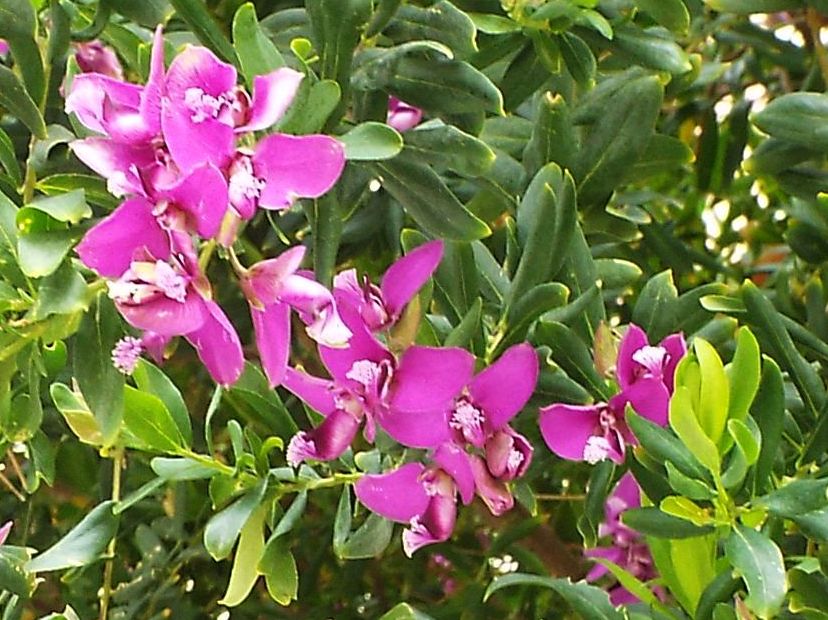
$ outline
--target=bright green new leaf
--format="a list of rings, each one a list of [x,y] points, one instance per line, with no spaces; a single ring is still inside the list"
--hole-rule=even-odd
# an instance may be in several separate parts
[[[733,419],[744,420],[747,414],[759,387],[761,375],[760,354],[759,345],[751,331],[746,327],[741,327],[736,335],[737,345],[733,359],[726,369],[728,375],[730,400],[728,406],[728,418]]]
[[[693,345],[700,372],[700,389],[696,413],[699,424],[706,434],[714,444],[718,444],[724,431],[729,409],[729,382],[721,359],[715,349],[706,341],[700,338],[694,338]]]
[[[669,421],[671,427],[681,439],[690,452],[715,476],[720,472],[720,462],[718,450],[701,426],[695,412],[692,407],[691,397],[688,389],[682,386],[676,386],[675,391],[670,401]]]
[[[698,527],[701,527],[713,524],[713,520],[709,513],[687,498],[680,496],[670,496],[663,499],[660,504],[660,509],[665,513],[672,516],[689,521]]]
[[[185,441],[176,423],[167,407],[161,399],[154,395],[125,385],[124,400],[124,428],[128,437],[132,436],[138,440],[137,447],[151,451],[157,451],[173,454],[179,453],[185,446]]]
[[[246,522],[241,531],[226,592],[218,604],[234,607],[244,602],[252,590],[259,576],[258,565],[263,556],[265,550],[264,527],[269,507],[263,503]]]
[[[186,445],[192,441],[192,427],[187,407],[179,390],[164,372],[146,360],[140,359],[132,375],[139,389],[152,394],[161,400],[177,426],[178,430]]]
[[[760,450],[760,440],[755,437],[746,423],[738,419],[730,419],[727,423],[727,431],[736,443],[745,459],[748,466],[753,465],[758,458]]]

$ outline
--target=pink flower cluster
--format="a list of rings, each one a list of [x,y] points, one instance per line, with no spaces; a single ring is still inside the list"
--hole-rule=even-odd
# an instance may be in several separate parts
[[[91,44],[78,50],[78,61],[98,71],[75,76],[66,100],[66,109],[96,135],[72,142],[71,148],[80,160],[107,179],[109,191],[126,199],[115,211],[89,230],[76,249],[83,263],[108,280],[109,294],[127,322],[145,333],[141,339],[128,337],[113,350],[113,363],[124,372],[130,372],[144,349],[158,359],[171,337],[182,336],[192,344],[216,382],[227,385],[237,381],[243,367],[243,355],[237,332],[213,297],[210,284],[197,258],[198,240],[214,238],[223,245],[232,246],[238,227],[260,208],[281,210],[290,207],[297,198],[321,196],[337,182],[345,164],[343,145],[325,135],[296,136],[277,133],[256,140],[254,132],[268,129],[282,117],[292,102],[304,75],[285,67],[254,79],[252,96],[237,84],[237,71],[204,47],[189,46],[165,69],[161,27],[155,33],[148,81],[144,86],[125,82],[110,50]],[[309,274],[298,271],[305,249],[297,247],[277,258],[241,271],[242,286],[250,303],[261,356],[273,385],[280,381],[287,363],[291,307],[298,312],[312,337],[331,346],[344,346],[350,334],[337,316],[332,295]]]
[[[474,376],[475,357],[463,349],[452,347],[439,348],[414,345],[395,355],[382,341],[383,334],[399,320],[406,306],[438,266],[444,249],[441,241],[432,241],[417,248],[389,268],[378,287],[352,270],[340,273],[334,280],[334,296],[340,316],[352,335],[346,347],[334,348],[320,344],[319,353],[331,379],[319,378],[288,367],[282,385],[326,417],[318,427],[294,435],[287,449],[287,460],[294,465],[306,460],[332,460],[344,454],[362,427],[365,440],[373,442],[379,427],[404,447],[426,450],[424,462],[409,462],[388,473],[363,476],[355,486],[357,497],[373,512],[408,525],[403,535],[404,550],[408,555],[425,545],[449,539],[456,519],[458,497],[466,505],[478,495],[496,516],[512,508],[514,502],[508,484],[527,470],[534,451],[528,441],[510,427],[509,421],[521,410],[531,396],[537,380],[538,364],[534,349],[526,343],[512,347],[496,362]]]
[[[607,499],[604,506],[605,520],[599,527],[599,535],[610,539],[611,545],[586,550],[586,557],[603,559],[612,562],[643,582],[655,579],[657,575],[650,550],[643,538],[639,533],[622,523],[621,516],[626,510],[641,507],[641,491],[632,473],[626,473],[619,481]],[[639,602],[638,598],[621,585],[617,584],[609,590],[611,601],[615,606]],[[596,564],[585,577],[589,581],[595,581],[608,574],[608,570],[603,564]]]

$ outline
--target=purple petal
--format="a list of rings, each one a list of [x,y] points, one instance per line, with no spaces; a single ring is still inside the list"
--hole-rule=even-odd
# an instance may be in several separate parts
[[[152,213],[152,205],[144,198],[134,198],[121,204],[118,208],[88,231],[76,249],[81,261],[88,267],[109,278],[118,278],[128,269],[136,250],[144,249],[157,259],[165,260],[170,254],[170,240],[168,235],[160,226]]]
[[[473,454],[470,458],[470,462],[475,481],[476,488],[478,496],[482,499],[493,515],[499,516],[510,510],[514,505],[514,499],[506,483],[496,480],[491,474],[482,458]]]
[[[596,430],[599,426],[599,406],[593,405],[579,406],[558,403],[540,409],[539,424],[542,436],[550,450],[562,458],[579,461],[584,460],[584,452],[588,439],[596,434]]]
[[[174,201],[177,206],[188,215],[196,232],[202,237],[213,238],[218,232],[227,209],[228,199],[227,182],[219,170],[211,164],[206,164],[195,168],[188,174],[184,176],[173,186],[162,192],[165,196]]]
[[[75,113],[79,121],[88,128],[102,134],[109,134],[108,126],[117,120],[112,118],[113,111],[121,114],[136,115],[139,107],[142,88],[137,85],[124,82],[104,75],[92,73],[78,75],[73,79],[71,91],[66,98],[65,109],[67,113]],[[105,120],[105,106],[109,107],[109,119]]]
[[[424,347],[415,345],[407,349],[403,355],[394,376],[390,403],[392,409],[409,412],[441,411],[447,410],[453,398],[459,394],[471,377],[474,365],[474,356],[462,349],[453,347],[441,348]]]
[[[165,360],[165,350],[171,339],[171,336],[165,336],[149,331],[145,331],[141,339],[141,343],[145,350],[154,361],[158,364],[162,364]]]
[[[260,302],[267,304],[281,300],[281,295],[287,277],[295,273],[299,268],[307,250],[304,246],[296,246],[287,250],[275,258],[258,262],[249,268],[248,273],[250,288]]]
[[[295,466],[305,460],[328,461],[338,458],[349,448],[357,433],[360,423],[353,415],[341,409],[337,409],[327,416],[319,426],[309,431],[301,431],[292,438],[286,450],[286,457],[289,464]]]
[[[347,385],[352,385],[353,381],[346,376],[352,368],[355,362],[367,360],[379,363],[385,360],[392,360],[393,356],[367,329],[358,313],[352,308],[341,308],[339,314],[352,334],[346,348],[335,348],[324,346],[319,346],[319,354],[327,369],[337,382]]]
[[[86,165],[100,175],[107,179],[107,185],[110,192],[116,195],[123,195],[127,193],[135,193],[144,194],[144,187],[137,170],[152,165],[157,161],[152,147],[145,145],[132,145],[115,142],[106,138],[87,138],[74,141],[69,145],[74,154]]]
[[[444,244],[438,240],[429,242],[415,249],[391,265],[384,275],[380,286],[386,307],[392,316],[399,317],[406,306],[409,302],[431,276],[439,264],[443,254]]]
[[[0,545],[3,545],[7,539],[13,525],[13,521],[8,521],[0,527]]]
[[[679,362],[687,354],[687,345],[684,337],[682,333],[676,333],[666,337],[661,341],[660,346],[667,350],[669,357],[663,371],[663,375],[662,379],[671,395],[674,389],[675,370]]]
[[[537,356],[532,346],[527,343],[523,343],[511,347],[493,364],[474,377],[469,386],[469,393],[474,404],[483,410],[491,430],[497,430],[507,423],[523,408],[535,389],[539,370]]]
[[[210,112],[208,100],[218,101],[223,97],[232,97],[236,82],[236,69],[220,60],[207,48],[190,46],[175,58],[167,72],[166,85],[169,103],[162,108],[162,130],[172,158],[183,171],[208,162],[221,169],[228,164],[235,151],[235,141],[232,118],[227,118],[231,113],[227,106],[219,104],[214,117]]]
[[[432,459],[438,465],[454,480],[464,505],[470,504],[474,497],[475,487],[475,480],[469,454],[454,443],[443,443],[435,452]]]
[[[255,334],[255,339],[261,363],[271,388],[278,386],[284,378],[288,363],[290,348],[290,308],[284,304],[277,303],[265,305],[262,310],[251,306],[251,316]]]
[[[151,331],[163,336],[173,336],[182,335],[200,328],[207,321],[208,312],[201,297],[189,290],[183,303],[163,296],[152,301],[137,305],[130,305],[122,303],[116,303],[117,308],[129,324],[139,329]]]
[[[617,522],[623,512],[631,508],[637,508],[641,506],[641,493],[640,488],[632,473],[627,472],[620,479],[610,494],[606,501],[605,508],[605,516],[608,523]]]
[[[485,459],[489,470],[496,479],[503,481],[509,481],[522,476],[530,465],[533,453],[533,448],[526,438],[507,426],[503,429],[498,431],[485,443]]]
[[[614,546],[610,547],[597,547],[585,550],[584,555],[589,558],[601,558],[612,562],[617,565],[624,561],[625,557],[625,551],[617,547]],[[600,563],[596,563],[590,570],[585,577],[587,581],[594,581],[609,573],[608,569]]]
[[[668,422],[668,416],[670,396],[664,383],[659,378],[640,378],[610,400],[610,408],[622,416],[627,403],[631,404],[636,413],[661,426],[666,426]]]
[[[391,472],[379,475],[365,475],[357,481],[354,487],[357,498],[372,511],[386,518],[397,522],[408,523],[415,517],[424,514],[428,507],[430,499],[421,480],[421,476],[425,469],[421,463],[408,463]]]
[[[616,366],[616,373],[619,385],[622,390],[632,384],[636,379],[636,371],[639,365],[633,359],[633,354],[638,350],[648,345],[648,341],[646,333],[639,326],[630,323],[619,345],[618,356]]]
[[[149,133],[153,135],[159,134],[161,130],[161,116],[162,100],[165,90],[165,74],[164,53],[163,26],[159,24],[155,31],[150,61],[150,71],[147,82],[143,90],[140,101],[139,112]]]
[[[411,519],[409,527],[404,530],[402,536],[404,553],[410,558],[415,551],[424,546],[445,541],[451,537],[456,521],[457,508],[454,494],[449,495],[439,494],[432,496],[424,515]]]
[[[345,162],[344,149],[341,143],[330,137],[322,135],[295,136],[284,134],[274,134],[262,139],[257,146],[253,159],[256,176],[264,180],[265,184],[259,202],[260,207],[271,209],[283,209],[289,207],[298,198],[315,198],[324,194],[335,184],[342,172]]]
[[[334,384],[331,380],[315,377],[288,367],[282,381],[282,386],[289,390],[316,411],[323,415],[330,415],[337,407],[334,397]]]
[[[393,96],[389,98],[387,118],[387,124],[400,132],[404,132],[411,129],[420,123],[424,112],[421,109],[406,103]]]
[[[428,411],[410,412],[393,409],[378,416],[378,422],[389,435],[402,445],[412,448],[433,448],[451,439],[451,435],[448,423],[448,412],[445,408]]]
[[[243,370],[244,360],[241,344],[235,329],[221,309],[215,302],[204,300],[204,304],[207,311],[207,315],[203,325],[195,331],[185,334],[188,341],[194,346],[201,360],[215,381],[224,386],[229,386],[236,382]]]
[[[123,80],[123,69],[118,58],[113,49],[105,45],[99,40],[84,42],[79,42],[75,44],[75,59],[82,72],[87,73],[97,73],[105,75],[117,80]]]
[[[282,117],[293,101],[304,75],[294,70],[284,67],[265,75],[255,76],[253,86],[253,95],[248,120],[246,124],[236,128],[236,132],[258,131],[269,128]]]

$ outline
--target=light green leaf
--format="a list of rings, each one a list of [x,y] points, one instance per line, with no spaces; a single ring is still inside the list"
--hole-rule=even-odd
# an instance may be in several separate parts
[[[248,520],[261,503],[265,492],[266,486],[264,480],[238,500],[212,517],[208,522],[204,531],[204,544],[207,550],[216,562],[229,556],[235,543]]]
[[[677,385],[670,401],[669,414],[669,421],[671,427],[681,439],[690,452],[715,476],[719,474],[720,468],[720,460],[716,446],[707,435],[700,425],[692,406],[691,396],[688,389],[683,386]]]
[[[265,550],[264,527],[269,507],[262,503],[242,527],[226,592],[217,603],[231,607],[238,606],[248,597],[259,577],[258,565],[263,558]]]
[[[748,597],[744,600],[747,607],[763,620],[775,617],[782,605],[788,588],[783,557],[775,543],[761,533],[738,524],[724,543],[725,555],[735,570],[744,580],[748,590]]]
[[[706,434],[714,444],[718,444],[724,431],[729,409],[729,382],[721,359],[715,349],[706,341],[700,338],[695,338],[693,342],[694,351],[701,375],[700,390],[696,413],[699,424]]]
[[[181,452],[185,443],[180,431],[176,423],[163,401],[154,395],[125,385],[124,400],[124,428],[127,433],[138,439],[138,447],[151,451],[157,451],[174,454]]]
[[[165,405],[186,445],[192,441],[192,429],[188,410],[179,390],[164,372],[146,360],[140,359],[132,375],[138,388],[159,398]]]

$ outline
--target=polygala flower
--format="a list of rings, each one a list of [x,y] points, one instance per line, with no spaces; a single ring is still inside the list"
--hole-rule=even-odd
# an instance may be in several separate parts
[[[0,545],[3,545],[7,539],[10,532],[13,526],[13,521],[8,521],[0,527]]]
[[[407,305],[432,275],[437,268],[443,255],[444,243],[438,240],[426,243],[416,248],[390,266],[383,276],[378,287],[365,277],[361,283],[354,268],[338,273],[334,280],[334,293],[340,305],[353,307],[371,331],[378,331],[386,329],[398,321]]]
[[[605,520],[599,526],[599,537],[610,537],[611,545],[586,550],[585,555],[590,558],[600,558],[611,562],[621,567],[640,580],[646,582],[657,577],[652,557],[648,546],[639,533],[622,523],[621,516],[628,509],[641,507],[641,491],[633,475],[628,472],[619,481],[607,499],[604,506]],[[640,600],[619,583],[609,590],[611,602],[616,605],[636,603]],[[595,581],[609,573],[608,569],[601,564],[596,564],[586,576],[587,581]]]
[[[112,48],[105,45],[99,40],[75,43],[75,58],[78,65],[82,72],[87,73],[96,73],[108,76],[117,80],[123,80],[123,69],[117,56]]]
[[[446,416],[452,402],[471,377],[475,358],[465,350],[451,347],[441,348],[411,346],[398,358],[372,336],[353,308],[341,307],[338,311],[352,335],[346,348],[319,347],[320,356],[332,379],[322,379],[288,368],[282,385],[325,416],[325,420],[314,429],[297,433],[291,440],[287,450],[288,461],[294,465],[304,460],[331,460],[340,456],[350,445],[361,425],[365,425],[364,436],[369,442],[373,442],[378,424],[396,440],[405,446],[417,448],[429,447],[432,443],[435,429],[447,428]]]
[[[387,124],[401,133],[413,128],[421,122],[423,114],[423,110],[402,101],[395,97],[391,96],[388,101]]]
[[[306,325],[306,331],[313,340],[329,347],[345,347],[352,334],[339,316],[332,293],[308,274],[300,273],[299,268],[305,254],[305,246],[297,246],[282,253],[279,257],[259,262],[248,269],[244,275],[241,284],[249,301],[257,345],[262,365],[271,387],[280,384],[287,369],[291,334],[290,309],[295,310]]]
[[[621,390],[607,402],[590,405],[574,405],[558,403],[541,408],[539,423],[544,440],[550,449],[563,459],[587,461],[592,464],[608,459],[620,464],[624,461],[626,446],[636,442],[625,421],[626,406],[630,405],[640,415],[662,426],[667,425],[669,402],[673,390],[676,365],[688,350],[682,334],[672,334],[656,346],[649,345],[646,334],[638,326],[630,324],[620,344],[615,373]]]

